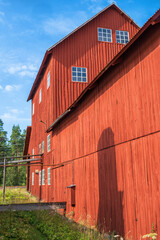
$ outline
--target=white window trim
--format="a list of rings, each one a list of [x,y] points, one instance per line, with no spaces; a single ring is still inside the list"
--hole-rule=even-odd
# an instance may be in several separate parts
[[[47,78],[47,90],[50,86],[50,71],[48,71]],[[48,80],[49,78],[49,82]]]
[[[35,103],[33,103],[32,106],[32,115],[34,115],[35,111]]]
[[[39,92],[39,105],[41,103],[42,99],[42,87]]]
[[[42,169],[42,185],[45,185],[45,169]]]
[[[49,166],[48,171],[48,185],[51,185],[51,168]]]
[[[116,31],[118,31],[127,32],[128,34],[128,42],[126,43],[117,43],[119,44],[123,44],[123,45],[127,44],[130,40],[129,35],[129,31],[125,30],[120,30],[116,29],[115,32],[115,38],[116,36]],[[117,37],[116,39],[116,44],[117,42]]]
[[[41,171],[39,171],[39,186],[41,186],[41,179],[42,175],[41,177]]]
[[[71,66],[71,79],[72,77],[72,69],[73,67],[78,68],[85,68],[86,70],[86,82],[80,81],[82,82],[76,81],[71,80],[73,81],[71,82],[78,83],[85,83],[83,84],[88,83],[88,71],[87,67],[73,66]]]
[[[49,152],[51,148],[50,149],[51,142],[50,133],[47,137],[47,152]]]
[[[98,38],[99,43],[100,42],[109,43],[113,43],[112,33],[112,29],[99,27],[98,26],[97,31],[98,33],[98,29],[102,29],[111,30],[111,41],[112,42],[108,41],[99,40],[99,35]]]
[[[34,172],[32,172],[32,187],[34,184]]]
[[[39,154],[43,153],[42,152],[41,143],[39,143]]]

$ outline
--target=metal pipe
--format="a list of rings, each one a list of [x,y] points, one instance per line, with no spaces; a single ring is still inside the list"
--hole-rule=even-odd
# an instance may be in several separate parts
[[[26,159],[14,161],[10,161],[6,162],[7,164],[11,163],[15,163],[28,162],[41,160],[41,158],[37,158],[35,159]],[[3,164],[5,162],[0,162],[0,164]]]
[[[37,154],[33,155],[29,155],[17,156],[13,156],[5,157],[5,159],[10,159],[19,158],[32,157],[37,156],[41,156],[44,154]],[[4,159],[4,157],[0,157],[0,159]]]

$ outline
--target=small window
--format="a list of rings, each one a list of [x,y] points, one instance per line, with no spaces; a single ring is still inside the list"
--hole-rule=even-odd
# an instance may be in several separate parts
[[[50,149],[50,133],[47,137],[47,150],[49,153]]]
[[[48,185],[51,185],[51,174],[50,176],[51,173],[50,172],[51,168],[48,168]]]
[[[42,153],[44,153],[44,139],[42,142]]]
[[[87,68],[77,67],[72,67],[72,81],[75,82],[87,82]]]
[[[34,158],[34,153],[35,155],[34,151],[34,147],[32,150],[32,153],[33,157],[31,158]]]
[[[34,185],[34,172],[32,172],[32,185]]]
[[[32,115],[34,115],[35,109],[35,104],[33,102],[32,109]]]
[[[112,30],[111,29],[99,28],[98,29],[98,41],[111,42],[112,42]]]
[[[129,33],[126,31],[124,31],[116,30],[116,42],[119,43],[126,44],[129,40]]]
[[[41,171],[39,171],[39,186],[41,186]]]
[[[47,77],[47,90],[49,88],[50,84],[50,72],[49,70]]]
[[[39,154],[41,154],[41,142],[39,145]]]
[[[40,89],[39,94],[39,103],[41,103],[42,97],[42,89]]]
[[[43,168],[42,173],[42,185],[45,185],[45,170]]]

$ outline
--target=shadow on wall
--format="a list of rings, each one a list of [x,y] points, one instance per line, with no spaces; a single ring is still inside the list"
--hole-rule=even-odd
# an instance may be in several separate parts
[[[122,201],[123,197],[123,193],[118,191],[117,179],[116,160],[116,154],[114,144],[114,134],[111,128],[106,128],[102,133],[100,138],[98,142],[98,150],[101,150],[101,151],[98,152],[98,163],[99,185],[99,202],[98,215],[97,224],[100,231],[110,232],[115,231],[119,234],[123,236],[124,236],[124,229],[123,208]],[[106,149],[102,150],[105,147],[109,147]]]

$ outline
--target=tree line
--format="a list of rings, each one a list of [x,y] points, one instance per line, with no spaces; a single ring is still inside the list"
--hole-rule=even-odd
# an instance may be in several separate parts
[[[10,139],[7,139],[7,133],[4,129],[3,126],[4,124],[2,120],[0,118],[0,157],[15,156],[21,156],[23,155],[23,151],[26,133],[26,130],[21,130],[19,125],[13,125],[11,134]],[[26,167],[24,166],[16,166],[12,167],[7,167],[6,170],[6,186],[21,186],[26,185]],[[0,166],[0,186],[2,186],[3,182],[3,166]],[[14,164],[14,160],[18,160],[17,159],[13,159],[13,163],[12,166]],[[12,159],[8,159],[8,161],[11,161]],[[3,162],[2,158],[0,161],[1,162]]]

